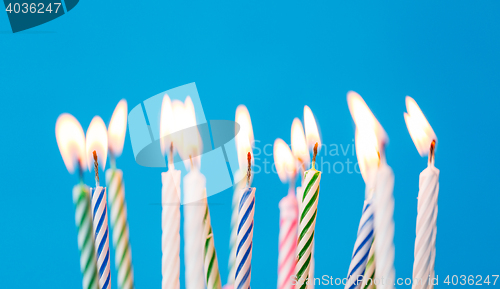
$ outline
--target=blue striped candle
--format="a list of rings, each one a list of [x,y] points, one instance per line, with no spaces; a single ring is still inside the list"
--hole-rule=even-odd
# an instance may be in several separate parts
[[[251,264],[253,235],[255,195],[256,188],[247,187],[242,191],[239,206],[237,233],[237,243],[236,258],[235,289],[246,289],[250,288],[251,272]]]
[[[374,235],[373,220],[373,209],[371,205],[371,200],[365,200],[364,204],[363,211],[358,230],[357,237],[354,248],[348,274],[348,279],[345,286],[345,289],[356,289],[361,288],[363,276],[367,262]]]
[[[99,277],[99,287],[102,289],[107,289],[111,288],[110,265],[109,237],[108,220],[106,201],[106,188],[97,185],[96,188],[91,188],[92,202],[93,225],[94,229],[95,239],[94,238],[96,251]]]

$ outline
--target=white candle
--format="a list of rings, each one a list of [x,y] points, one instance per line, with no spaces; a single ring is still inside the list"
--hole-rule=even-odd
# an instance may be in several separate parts
[[[375,275],[377,282],[376,287],[382,289],[390,289],[394,287],[395,277],[394,261],[395,253],[393,241],[394,235],[394,223],[393,219],[394,205],[393,191],[394,183],[394,175],[392,170],[383,159],[378,169],[374,195],[373,197],[374,215],[374,226],[375,238],[374,242],[376,255],[375,262],[376,266]]]
[[[184,240],[185,244],[184,248],[185,260],[185,280],[187,289],[204,289],[205,287],[203,261],[203,249],[204,243],[203,236],[203,221],[205,210],[204,202],[200,197],[197,201],[187,203],[185,201],[183,207],[184,217]],[[194,169],[189,172],[183,179],[184,188],[183,193],[185,197],[192,196],[196,199],[196,196],[201,196],[205,188],[205,178],[198,170]]]
[[[415,249],[414,254],[413,277],[414,281],[412,285],[412,289],[432,289],[434,283],[430,281],[434,278],[435,248],[437,228],[436,227],[438,206],[437,204],[439,189],[439,171],[434,165],[434,155],[437,138],[432,128],[417,104],[411,97],[406,96],[406,105],[408,112],[404,114],[405,120],[411,137],[416,146],[418,151],[421,156],[429,155],[428,166],[420,175],[418,198]]]

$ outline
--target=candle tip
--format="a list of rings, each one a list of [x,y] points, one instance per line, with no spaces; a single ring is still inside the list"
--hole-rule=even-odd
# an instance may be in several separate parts
[[[94,149],[93,153],[94,163],[95,177],[97,186],[99,186],[99,175],[98,171],[99,171],[98,159],[96,151]]]
[[[312,160],[313,165],[313,167],[316,161],[317,151],[318,147],[318,143],[316,141],[313,151],[313,162]]]
[[[436,142],[434,139],[431,143],[430,147],[429,156],[429,163],[434,163],[435,157],[435,146]]]

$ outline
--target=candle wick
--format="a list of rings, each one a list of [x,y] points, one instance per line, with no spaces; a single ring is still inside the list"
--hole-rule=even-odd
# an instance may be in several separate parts
[[[94,163],[95,179],[96,183],[96,187],[99,186],[99,170],[98,159],[95,149],[93,152]]]
[[[193,163],[191,155],[189,155],[190,160],[191,170],[193,169]]]
[[[169,164],[173,164],[173,142],[171,142],[170,147],[170,152],[168,162],[169,160]]]
[[[115,158],[113,153],[111,149],[110,150],[110,165],[113,170],[116,169],[116,158]]]
[[[435,158],[435,146],[436,142],[434,139],[431,143],[430,147],[429,160],[429,164],[434,164]]]
[[[251,172],[251,154],[249,151],[247,155],[248,163],[247,178],[247,182],[248,186],[250,184]]]
[[[83,165],[81,159],[79,159],[79,175],[80,183],[83,184]]]
[[[316,167],[315,166],[316,159],[318,146],[318,142],[317,144],[316,142],[313,150],[313,153],[312,168]]]

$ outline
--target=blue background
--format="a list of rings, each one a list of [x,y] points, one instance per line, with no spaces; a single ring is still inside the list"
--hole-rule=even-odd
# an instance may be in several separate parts
[[[85,0],[63,17],[25,32],[12,35],[6,14],[0,13],[1,161],[2,198],[0,204],[0,275],[3,288],[80,288],[81,278],[71,191],[78,177],[68,175],[55,141],[55,121],[60,113],[69,112],[78,118],[85,130],[94,115],[101,115],[107,124],[115,106],[121,98],[127,98],[130,108],[157,93],[195,81],[208,119],[233,119],[237,104],[246,104],[251,114],[256,138],[262,147],[280,137],[289,142],[292,119],[302,115],[303,105],[308,104],[318,118],[324,143],[352,144],[354,130],[346,101],[347,90],[355,90],[362,95],[389,135],[388,161],[395,173],[395,266],[398,277],[411,278],[419,175],[426,165],[426,159],[419,156],[407,131],[403,117],[405,95],[414,97],[428,118],[439,138],[436,166],[441,169],[436,267],[441,282],[447,274],[500,274],[498,177],[499,173],[498,130],[500,43],[499,1],[422,1],[418,3],[358,1],[273,2],[265,1],[133,1],[109,2]],[[124,171],[136,288],[159,288],[161,283],[160,169],[143,168],[135,164],[128,135],[123,153],[116,163]],[[321,184],[316,237],[316,277],[325,274],[341,278],[346,277],[362,207],[364,184],[359,174],[324,174]],[[278,227],[278,202],[288,191],[275,174],[258,174],[254,182],[257,189],[252,277],[253,288],[271,288],[276,286]],[[227,277],[229,222],[232,189],[209,198],[222,281]],[[326,157],[329,162],[356,160],[351,156]],[[92,185],[92,177],[87,173],[86,183]],[[116,289],[116,274],[111,282]]]

